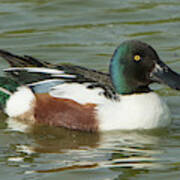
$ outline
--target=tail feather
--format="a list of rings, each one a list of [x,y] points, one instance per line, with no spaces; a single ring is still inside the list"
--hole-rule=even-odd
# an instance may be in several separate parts
[[[51,65],[51,64],[46,62],[42,62],[37,59],[34,58],[30,56],[26,56],[26,54],[24,57],[15,55],[11,53],[4,50],[0,50],[0,56],[6,60],[10,65],[10,66],[15,67],[50,67]]]
[[[16,91],[19,86],[19,83],[14,80],[10,79],[6,77],[0,77],[0,108],[3,109],[4,109],[5,106],[7,101],[9,98],[13,93],[14,92]]]

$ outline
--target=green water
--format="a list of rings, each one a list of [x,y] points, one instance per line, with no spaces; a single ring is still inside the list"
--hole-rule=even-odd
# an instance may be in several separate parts
[[[131,39],[138,39],[146,42],[152,45],[158,52],[161,58],[175,70],[180,72],[180,0],[141,0],[137,1],[133,0],[122,1],[116,0],[111,1],[107,0],[55,0],[51,1],[45,0],[0,0],[0,48],[8,50],[21,55],[26,54],[55,63],[68,62],[104,71],[108,71],[108,64],[114,49],[124,40]],[[115,180],[119,179],[126,180],[144,179],[148,180],[164,178],[162,180],[167,180],[171,179],[176,180],[180,180],[180,92],[175,91],[163,86],[152,85],[157,91],[167,102],[172,113],[173,124],[166,130],[119,132],[110,132],[99,134],[94,134],[72,131],[59,128],[35,127],[28,133],[10,130],[5,121],[6,117],[1,114],[0,125],[0,179],[5,180],[25,180],[29,179],[40,180],[67,180],[71,179],[76,180],[82,180],[86,179],[91,180]],[[1,68],[9,67],[2,59],[0,62]]]

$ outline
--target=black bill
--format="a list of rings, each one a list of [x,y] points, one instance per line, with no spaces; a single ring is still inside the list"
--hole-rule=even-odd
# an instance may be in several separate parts
[[[180,74],[177,73],[172,70],[165,64],[161,61],[158,61],[155,66],[152,72],[151,73],[151,77],[150,77],[152,81],[165,84],[174,89],[179,90],[180,90]]]

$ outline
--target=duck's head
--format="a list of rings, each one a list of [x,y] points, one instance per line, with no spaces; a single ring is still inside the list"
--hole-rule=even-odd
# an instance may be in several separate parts
[[[111,60],[110,71],[112,82],[115,89],[119,94],[128,94],[146,92],[150,92],[149,84],[156,82],[165,84],[174,89],[180,90],[180,75],[173,71],[165,64],[161,61],[158,55],[154,49],[149,45],[140,41],[133,40],[131,41],[126,41],[121,44],[115,51]]]

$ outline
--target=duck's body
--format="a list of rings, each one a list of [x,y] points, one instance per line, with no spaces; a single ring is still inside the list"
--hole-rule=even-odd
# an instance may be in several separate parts
[[[136,41],[129,41],[122,44],[115,52],[111,61],[110,71],[110,75],[93,70],[88,69],[77,66],[65,65],[57,66],[46,63],[42,63],[34,59],[29,59],[18,57],[4,51],[0,51],[0,55],[7,59],[12,66],[19,66],[22,68],[10,68],[5,71],[15,79],[13,87],[9,86],[14,79],[7,83],[1,77],[0,86],[0,102],[6,114],[11,117],[20,119],[29,124],[41,123],[56,126],[61,126],[71,129],[87,131],[123,130],[142,129],[149,129],[169,126],[171,120],[168,108],[161,98],[156,93],[149,89],[148,85],[159,78],[173,88],[180,89],[180,80],[179,75],[171,70],[164,64],[160,61],[155,51],[149,45]],[[39,66],[39,68],[31,67],[22,67],[20,66]],[[163,70],[166,77],[162,78]],[[21,83],[17,82],[18,79]]]
[[[62,87],[49,93],[42,93],[34,94],[31,90],[26,87],[22,87],[9,98],[6,105],[5,111],[8,116],[20,119],[29,124],[39,123],[54,126],[61,126],[72,129],[88,131],[98,131],[117,130],[148,129],[164,127],[168,126],[171,123],[169,110],[166,105],[156,93],[152,92],[145,94],[138,94],[121,96],[119,95],[117,100],[112,100],[105,97],[104,96],[101,89],[89,90],[83,85],[71,85],[75,87],[69,87],[63,84]],[[75,90],[70,93],[68,88]]]

